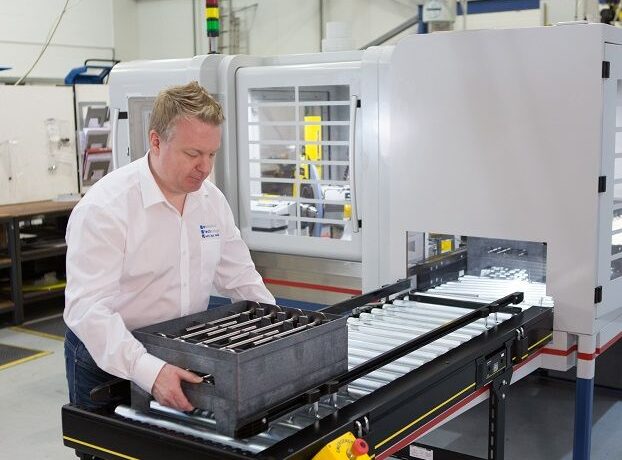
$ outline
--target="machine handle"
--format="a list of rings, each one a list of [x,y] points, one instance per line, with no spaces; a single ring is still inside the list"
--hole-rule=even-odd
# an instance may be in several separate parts
[[[90,59],[86,59],[84,62],[84,66],[98,68],[107,68],[111,69],[112,67],[122,61],[118,60],[112,59],[102,59],[92,58]],[[103,66],[99,65],[89,65],[89,62],[106,63],[112,64],[110,65]]]
[[[349,169],[350,183],[351,205],[351,219],[354,233],[359,233],[359,220],[358,216],[356,186],[355,150],[356,144],[355,140],[356,132],[356,120],[358,101],[359,101],[358,96],[352,94],[350,101],[349,153]]]
[[[117,159],[118,149],[117,143],[118,137],[118,125],[120,109],[114,107],[111,114],[111,126],[112,124],[111,133],[112,160],[112,169],[115,170],[118,168],[118,163]]]

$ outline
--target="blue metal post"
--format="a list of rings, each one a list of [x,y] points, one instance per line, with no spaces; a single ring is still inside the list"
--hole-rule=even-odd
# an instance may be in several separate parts
[[[593,406],[594,379],[576,378],[575,414],[573,455],[573,460],[589,460],[590,456]]]
[[[427,24],[423,22],[423,5],[419,5],[418,8],[418,24],[417,33],[420,34],[427,34],[428,32],[428,28]]]

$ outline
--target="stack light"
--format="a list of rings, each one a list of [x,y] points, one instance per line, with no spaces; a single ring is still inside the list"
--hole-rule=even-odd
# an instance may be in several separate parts
[[[206,22],[206,31],[208,39],[209,49],[209,54],[214,54],[218,53],[218,38],[220,34],[219,13],[218,0],[206,0],[205,12]]]

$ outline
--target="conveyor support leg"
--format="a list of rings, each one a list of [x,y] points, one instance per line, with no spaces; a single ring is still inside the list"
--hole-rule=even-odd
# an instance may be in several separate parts
[[[488,460],[503,460],[504,456],[505,434],[505,418],[506,406],[505,401],[511,373],[509,378],[497,378],[491,382],[489,402],[489,428],[488,451]]]
[[[503,367],[504,371],[490,382],[489,405],[489,423],[488,446],[488,460],[504,460],[505,430],[506,398],[513,372],[512,361],[512,345],[514,341],[509,341],[505,343],[504,348],[497,358],[503,362]],[[489,366],[484,367],[490,371]]]

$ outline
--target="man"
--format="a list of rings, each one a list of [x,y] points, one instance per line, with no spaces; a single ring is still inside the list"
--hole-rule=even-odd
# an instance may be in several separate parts
[[[182,381],[200,383],[202,378],[150,355],[130,331],[137,328],[204,310],[207,306],[212,288],[236,301],[244,299],[274,304],[274,298],[265,287],[235,226],[232,213],[223,195],[207,178],[212,169],[216,153],[220,146],[221,126],[224,118],[220,105],[196,82],[163,90],[156,99],[150,121],[149,134],[150,149],[144,157],[107,175],[93,186],[72,212],[67,229],[67,281],[64,319],[69,328],[65,341],[66,368],[71,403],[96,411],[102,405],[90,400],[89,390],[117,376],[131,380],[150,393],[162,404],[184,411],[193,409],[180,387]]]

